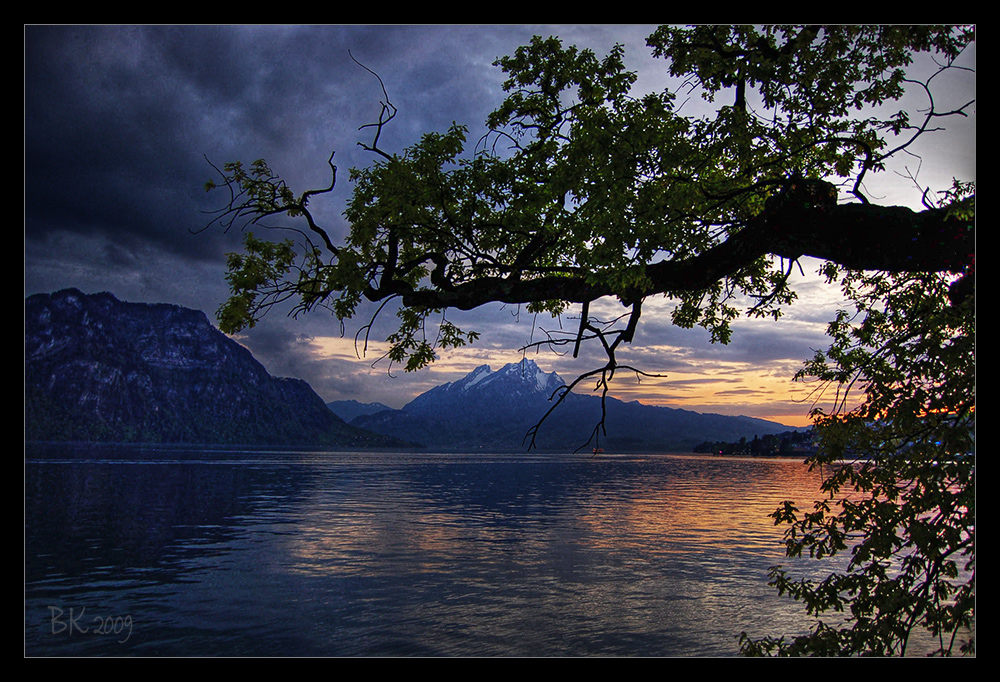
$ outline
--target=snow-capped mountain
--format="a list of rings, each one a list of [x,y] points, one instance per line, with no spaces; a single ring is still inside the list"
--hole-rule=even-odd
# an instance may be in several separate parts
[[[495,372],[487,365],[478,367],[460,380],[435,387],[416,398],[400,410],[390,410],[358,417],[349,423],[375,432],[421,444],[430,449],[453,450],[525,450],[525,435],[551,409],[553,394],[566,383],[554,372],[545,373],[531,359],[506,365]],[[737,441],[741,438],[789,431],[791,427],[755,418],[705,414],[632,402],[626,403],[609,397],[607,404],[607,436],[600,434],[600,446],[609,451],[686,451],[705,441]],[[601,418],[601,405],[598,397],[573,393],[551,414],[539,431],[535,446],[547,450],[573,450],[588,442]]]
[[[459,407],[471,402],[470,407],[487,406],[491,409],[521,409],[528,403],[532,404],[542,400],[547,402],[554,392],[566,383],[554,372],[544,373],[532,359],[516,363],[509,363],[494,373],[488,365],[481,365],[460,380],[438,386],[420,395],[402,409],[414,412],[436,412],[447,406]]]

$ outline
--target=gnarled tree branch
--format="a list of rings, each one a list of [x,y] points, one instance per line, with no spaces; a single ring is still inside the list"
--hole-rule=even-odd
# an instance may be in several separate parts
[[[811,207],[795,211],[765,212],[747,222],[746,227],[719,244],[693,257],[648,264],[645,269],[649,284],[625,293],[605,283],[594,283],[586,277],[556,275],[514,280],[500,277],[482,278],[459,284],[447,291],[413,288],[400,283],[394,292],[401,295],[405,305],[429,308],[453,307],[468,310],[492,302],[521,304],[557,299],[581,304],[606,296],[618,296],[627,304],[650,295],[701,290],[741,270],[762,257],[773,255],[793,260],[806,256],[830,261],[851,269],[896,272],[944,272],[963,273],[974,266],[975,228],[972,221],[951,218],[945,209],[933,209],[917,212],[905,207],[852,204],[830,207]],[[384,293],[373,289],[366,293],[375,300]]]

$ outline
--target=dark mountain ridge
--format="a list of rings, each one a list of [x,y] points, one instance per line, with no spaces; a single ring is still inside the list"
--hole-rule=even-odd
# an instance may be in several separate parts
[[[366,446],[398,445],[395,441],[349,426],[328,410],[320,397],[303,380],[272,377],[248,350],[217,330],[202,312],[168,304],[123,303],[108,292],[88,295],[73,288],[49,294],[36,294],[25,299],[25,439],[29,441],[89,441],[267,445]]]

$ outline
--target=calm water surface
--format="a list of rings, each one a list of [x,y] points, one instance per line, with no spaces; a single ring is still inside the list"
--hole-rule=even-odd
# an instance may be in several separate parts
[[[561,655],[720,656],[737,654],[739,633],[794,634],[809,627],[800,608],[766,586],[768,566],[785,562],[780,531],[767,516],[786,498],[808,504],[817,497],[819,477],[797,460],[763,460],[661,455],[625,456],[402,454],[57,448],[28,450],[25,465],[25,654],[30,655],[556,656]]]

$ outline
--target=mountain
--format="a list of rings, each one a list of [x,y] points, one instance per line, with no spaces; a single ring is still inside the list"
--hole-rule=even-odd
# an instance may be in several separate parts
[[[460,380],[433,388],[416,398],[400,410],[388,410],[354,418],[350,424],[420,444],[428,448],[447,450],[525,450],[525,433],[538,422],[552,405],[550,399],[555,391],[566,383],[555,373],[544,373],[531,359],[507,365],[495,372],[487,365],[480,366]],[[607,451],[689,451],[704,441],[732,441],[788,431],[791,427],[755,418],[706,414],[607,398],[607,436],[601,433],[600,446]],[[541,426],[535,443],[542,450],[573,450],[587,442],[601,418],[600,397],[572,393]]]
[[[354,400],[340,400],[326,403],[327,407],[347,423],[359,416],[372,414],[391,409],[387,406],[378,402],[368,403],[364,403]]]
[[[328,410],[321,399],[304,380],[272,377],[249,351],[217,330],[202,312],[167,304],[142,304],[123,302],[108,293],[87,295],[73,288],[50,294],[32,295],[25,300],[25,439],[29,441],[89,441],[269,445],[376,446],[397,445],[395,441],[349,426]]]

